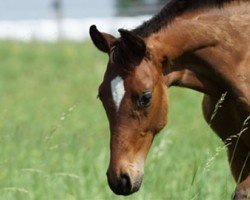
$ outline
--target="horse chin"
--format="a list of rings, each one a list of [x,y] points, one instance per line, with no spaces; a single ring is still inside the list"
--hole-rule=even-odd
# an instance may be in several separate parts
[[[143,174],[141,177],[136,180],[134,184],[132,189],[132,193],[131,194],[136,192],[139,191],[140,188],[143,180]]]

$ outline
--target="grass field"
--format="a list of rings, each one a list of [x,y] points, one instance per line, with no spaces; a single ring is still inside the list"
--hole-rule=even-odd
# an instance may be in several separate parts
[[[109,162],[109,134],[108,123],[103,109],[100,102],[96,98],[98,85],[101,81],[104,73],[107,59],[106,55],[98,52],[89,42],[79,43],[66,42],[58,44],[36,43],[23,43],[7,41],[1,41],[0,46],[0,199],[7,200],[13,199],[58,200],[93,199],[164,199],[189,200],[193,199],[202,200],[218,200],[229,199],[234,189],[234,182],[231,177],[225,151],[221,142],[210,129],[203,119],[201,109],[201,94],[185,89],[171,88],[169,92],[170,100],[169,124],[157,137],[147,159],[145,169],[145,176],[141,190],[137,193],[129,197],[118,197],[112,194],[107,184],[105,173]]]

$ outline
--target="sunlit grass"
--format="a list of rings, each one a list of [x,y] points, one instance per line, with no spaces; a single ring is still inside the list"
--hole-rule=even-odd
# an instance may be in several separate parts
[[[121,199],[112,194],[108,187],[105,174],[109,159],[109,132],[107,120],[101,104],[96,98],[98,85],[102,81],[107,59],[105,55],[97,51],[89,42],[75,43],[68,42],[59,44],[33,43],[23,43],[6,41],[0,43],[0,187],[0,199],[103,199]],[[201,94],[189,90],[171,88],[169,92],[170,105],[169,122],[167,126],[157,137],[146,161],[145,176],[141,191],[125,199],[133,199],[229,199],[234,187],[234,183],[231,177],[225,150],[217,151],[223,144],[210,129],[203,119],[200,105],[202,98]],[[217,156],[210,162],[213,156]],[[209,167],[205,167],[209,161]]]

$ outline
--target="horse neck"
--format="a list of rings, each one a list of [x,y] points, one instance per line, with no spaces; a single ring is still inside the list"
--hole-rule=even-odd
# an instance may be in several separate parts
[[[180,86],[193,89],[209,95],[215,95],[217,96],[226,91],[230,92],[235,90],[241,92],[239,88],[234,88],[234,77],[238,75],[237,67],[241,62],[243,57],[242,52],[246,52],[245,49],[249,43],[246,35],[242,36],[238,33],[245,32],[244,26],[238,26],[239,30],[236,31],[230,27],[233,26],[237,23],[231,15],[227,16],[222,16],[215,13],[208,13],[207,15],[185,16],[176,20],[173,24],[152,35],[145,39],[148,45],[156,59],[156,61],[162,65],[165,77],[166,83],[168,87],[175,86]],[[240,18],[238,17],[238,23]]]

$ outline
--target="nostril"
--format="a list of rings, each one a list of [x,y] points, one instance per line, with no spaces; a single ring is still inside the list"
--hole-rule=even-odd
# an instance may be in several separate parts
[[[126,173],[122,174],[121,175],[121,186],[124,193],[127,193],[131,191],[132,187],[130,178],[128,174]]]

